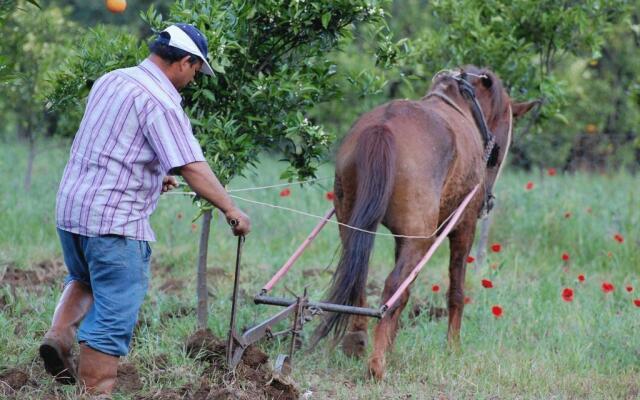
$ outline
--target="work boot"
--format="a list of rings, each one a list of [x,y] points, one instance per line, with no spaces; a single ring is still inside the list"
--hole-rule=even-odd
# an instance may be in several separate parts
[[[89,287],[78,281],[72,281],[67,284],[55,309],[50,329],[45,334],[39,349],[39,353],[44,362],[44,367],[49,374],[53,375],[56,381],[63,384],[74,384],[76,371],[74,362],[71,354],[71,350],[75,341],[77,328],[93,303],[93,296]]]
[[[78,379],[84,386],[88,394],[95,395],[110,395],[116,381],[119,357],[109,355],[93,349],[84,343],[80,343],[80,352],[78,366]]]

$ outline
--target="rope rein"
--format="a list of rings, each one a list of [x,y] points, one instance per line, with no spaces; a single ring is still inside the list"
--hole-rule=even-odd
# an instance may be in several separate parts
[[[372,231],[360,228],[331,219],[327,219],[322,216],[304,211],[287,207],[245,198],[236,195],[228,194],[232,198],[254,204],[290,212],[312,218],[326,221],[350,229],[373,235],[409,239],[429,239],[435,237],[438,231],[450,220],[460,207],[459,205],[429,236],[409,235],[400,235],[389,233]],[[196,192],[167,192],[163,195],[184,195],[195,196]],[[283,185],[273,185],[269,187],[282,186]]]

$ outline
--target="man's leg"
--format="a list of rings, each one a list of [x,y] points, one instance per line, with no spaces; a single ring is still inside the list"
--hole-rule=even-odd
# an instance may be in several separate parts
[[[115,383],[119,357],[127,354],[140,307],[144,299],[148,285],[148,270],[150,255],[150,249],[147,243],[118,236],[109,235],[89,238],[85,250],[89,267],[94,300],[93,306],[82,323],[77,337],[81,344],[78,371],[79,380],[85,385],[87,392],[94,394],[110,394]]]
[[[89,285],[88,270],[82,251],[82,236],[59,230],[59,234],[65,260],[69,273],[62,293],[53,315],[51,327],[46,333],[39,349],[39,353],[44,362],[45,370],[55,377],[56,381],[65,384],[71,384],[75,383],[76,370],[71,353],[78,326],[90,308],[93,302],[93,296]]]

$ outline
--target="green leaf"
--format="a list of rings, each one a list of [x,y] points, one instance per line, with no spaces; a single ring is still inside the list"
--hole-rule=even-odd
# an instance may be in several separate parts
[[[553,115],[553,119],[554,118],[566,125],[569,125],[569,121],[566,116],[565,116],[561,113],[556,113]]]
[[[331,12],[326,12],[328,13],[324,13],[321,18],[322,22],[322,26],[326,29],[328,28],[331,17],[332,17]]]
[[[204,88],[201,92],[207,99],[213,102],[216,100],[215,96],[211,90]]]
[[[40,9],[41,9],[41,7],[37,1],[35,0],[27,0],[27,2],[35,6]]]
[[[224,75],[225,71],[224,67],[214,60],[210,61],[210,63],[213,70]]]

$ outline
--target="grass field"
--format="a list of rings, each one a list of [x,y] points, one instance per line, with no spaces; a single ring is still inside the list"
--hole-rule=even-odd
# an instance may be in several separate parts
[[[405,311],[394,351],[389,357],[387,377],[379,384],[365,377],[366,360],[351,359],[327,345],[315,351],[295,354],[293,378],[309,399],[402,399],[461,398],[494,399],[633,399],[640,398],[640,310],[632,301],[640,297],[640,186],[636,177],[621,172],[604,175],[528,173],[506,171],[496,188],[497,203],[489,242],[501,244],[501,252],[490,252],[486,265],[469,264],[466,286],[471,302],[464,311],[461,352],[449,352],[446,345],[446,319],[430,319],[426,311],[411,319]],[[48,325],[61,288],[63,270],[54,222],[55,193],[69,151],[62,145],[48,141],[35,165],[33,190],[26,194],[21,188],[26,150],[14,143],[0,144],[0,372],[15,368],[28,373],[28,382],[15,394],[0,384],[0,394],[21,399],[74,398],[74,388],[54,385],[44,373],[37,355],[37,346]],[[195,329],[195,269],[199,232],[191,226],[196,210],[187,196],[163,196],[152,220],[159,241],[153,245],[152,286],[142,310],[132,352],[126,359],[139,371],[142,387],[138,393],[146,394],[197,382],[205,365],[186,356],[184,341]],[[252,217],[254,229],[246,242],[243,261],[239,326],[251,326],[274,314],[278,308],[253,305],[251,298],[304,239],[317,222],[309,217],[237,201]],[[227,331],[236,240],[220,220],[214,223],[208,261],[210,272],[210,329],[221,338]],[[327,286],[335,263],[338,240],[335,224],[324,229],[287,278],[276,287],[274,294],[300,293],[307,284],[312,297],[318,300]],[[331,187],[331,180],[310,186],[291,186],[291,196],[281,197],[278,188],[240,194],[245,197],[322,215],[331,205],[324,195]],[[442,307],[446,304],[448,249],[443,246],[414,283],[409,308],[426,303]],[[380,289],[392,264],[392,240],[379,236],[370,269],[370,304],[378,306]],[[278,183],[280,164],[267,160],[257,170],[231,183],[231,189]],[[260,343],[272,359],[288,345],[277,341]],[[574,289],[573,302],[562,301],[563,288]],[[503,315],[496,319],[490,310],[495,304],[503,307]],[[606,281],[616,286],[614,292],[604,293],[600,285]],[[319,177],[333,176],[330,164],[320,170]],[[491,279],[494,288],[482,288],[481,279]],[[135,398],[135,392],[121,393],[114,398]],[[431,290],[434,283],[442,287],[436,294]],[[528,180],[534,184],[531,190],[524,189]]]

